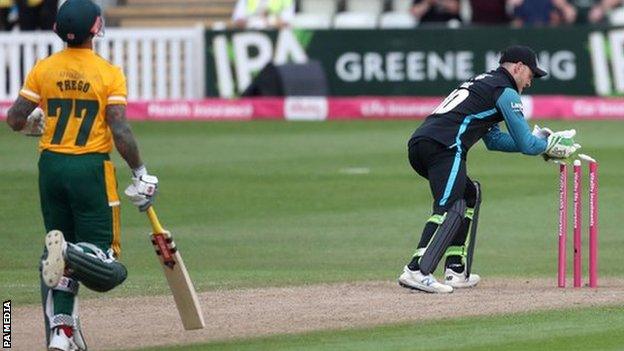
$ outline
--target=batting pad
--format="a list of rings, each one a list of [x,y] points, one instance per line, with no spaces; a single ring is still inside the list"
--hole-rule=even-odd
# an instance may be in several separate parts
[[[420,260],[420,270],[423,275],[431,274],[435,269],[460,227],[466,211],[466,202],[462,198],[454,203],[445,214],[443,223],[438,227],[424,253]]]

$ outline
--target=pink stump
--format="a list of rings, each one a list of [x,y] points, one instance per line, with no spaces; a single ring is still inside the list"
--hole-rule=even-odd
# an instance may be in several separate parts
[[[558,239],[558,287],[565,288],[566,284],[566,268],[567,224],[567,164],[560,164],[559,171],[559,216]]]
[[[580,161],[576,160],[573,166],[574,175],[573,196],[574,211],[573,218],[574,223],[573,238],[574,251],[573,264],[573,281],[574,287],[582,287],[582,238],[581,240],[582,232],[582,214],[581,191],[582,174],[581,163]]]
[[[594,289],[598,284],[598,275],[597,271],[598,267],[598,193],[598,164],[595,162],[590,162],[589,165],[589,270],[589,286]]]

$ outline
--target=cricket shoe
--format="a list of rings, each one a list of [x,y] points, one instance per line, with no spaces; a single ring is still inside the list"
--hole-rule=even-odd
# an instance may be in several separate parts
[[[76,346],[76,350],[81,351],[85,351],[87,350],[87,346],[82,331],[80,323],[80,320],[78,316],[74,316],[73,338],[74,343],[75,342]]]
[[[444,284],[448,285],[454,288],[471,288],[477,285],[480,280],[480,276],[476,274],[471,273],[469,277],[466,277],[465,270],[460,273],[455,272],[452,268],[447,268],[445,271],[445,280]]]
[[[47,287],[53,288],[57,286],[65,270],[65,265],[64,252],[67,245],[61,231],[53,230],[45,235],[45,244],[47,251],[46,257],[41,261],[42,269],[42,278]]]
[[[400,276],[398,280],[400,286],[404,287],[409,289],[418,290],[430,293],[453,293],[453,287],[438,282],[432,274],[427,275],[423,275],[420,271],[412,271],[405,265],[403,272]]]
[[[72,332],[72,328],[67,326],[60,326],[52,328],[50,335],[50,343],[49,341],[48,351],[79,351],[81,350],[76,344],[73,339]]]

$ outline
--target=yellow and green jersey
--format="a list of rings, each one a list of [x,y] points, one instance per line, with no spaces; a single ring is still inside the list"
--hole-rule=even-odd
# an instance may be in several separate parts
[[[126,104],[127,89],[125,77],[121,68],[113,65],[99,56],[91,49],[68,48],[38,62],[28,75],[20,94],[24,98],[39,104],[46,116],[45,130],[39,142],[39,151],[47,150],[66,154],[111,153],[113,142],[112,135],[105,118],[106,105]]]

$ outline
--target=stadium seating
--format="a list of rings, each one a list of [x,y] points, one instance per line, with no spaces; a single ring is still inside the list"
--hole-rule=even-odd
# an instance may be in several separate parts
[[[412,0],[392,0],[392,11],[399,12],[409,12],[411,8],[412,4]]]
[[[414,16],[407,12],[402,12],[395,11],[391,12],[387,12],[380,15],[379,20],[379,27],[386,29],[403,29],[414,28],[418,23]]]
[[[151,27],[176,26],[187,27],[199,24],[215,30],[223,30],[231,25],[231,16],[237,0],[123,0],[102,0],[113,4],[105,7],[105,13],[107,24],[111,26],[134,27],[140,26]],[[344,29],[363,28],[413,28],[418,22],[412,17],[409,10],[413,0],[296,0],[297,12],[292,21],[292,26],[296,28],[317,29],[340,28]]]
[[[349,12],[355,12],[368,13],[379,14],[383,12],[384,3],[383,0],[346,0],[346,10]]]
[[[334,18],[334,28],[341,29],[365,29],[376,28],[377,24],[377,15],[371,13],[355,12],[342,12],[337,14]]]
[[[311,29],[326,29],[330,28],[332,24],[332,20],[331,16],[326,15],[317,13],[296,13],[292,20],[291,24],[294,28]]]
[[[621,7],[614,9],[608,14],[609,23],[616,26],[620,26],[624,25],[624,7]]]
[[[237,0],[212,0],[208,1],[202,0],[126,0],[124,6],[113,6],[106,8],[105,13],[107,24],[113,26],[153,26],[157,27],[168,26],[192,26],[198,23],[204,24],[209,27],[215,22],[220,21],[229,21],[235,4]]]
[[[307,13],[312,13],[321,14],[327,16],[333,16],[337,11],[337,0],[300,0],[300,12]]]

